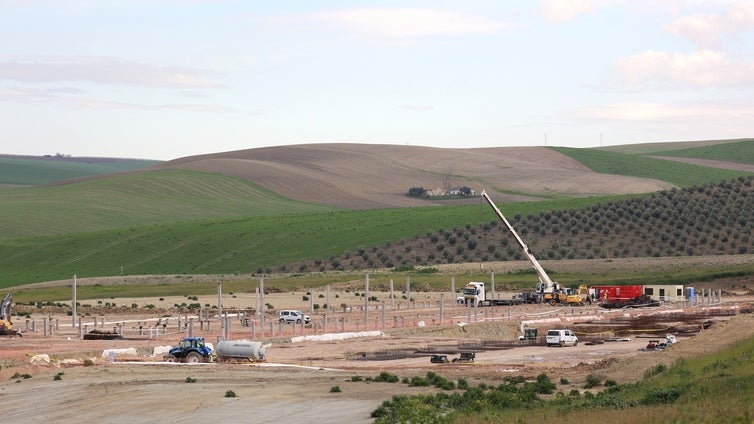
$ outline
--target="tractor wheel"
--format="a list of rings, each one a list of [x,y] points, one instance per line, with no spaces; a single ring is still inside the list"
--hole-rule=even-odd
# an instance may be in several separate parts
[[[555,306],[556,305],[556,301],[555,299],[551,299],[550,298],[549,303],[551,306]]]
[[[202,362],[202,355],[201,355],[197,352],[192,352],[188,353],[185,359],[185,362],[194,364],[197,363]]]
[[[165,359],[166,362],[173,363],[178,362],[177,358],[173,355],[166,355],[164,359]]]

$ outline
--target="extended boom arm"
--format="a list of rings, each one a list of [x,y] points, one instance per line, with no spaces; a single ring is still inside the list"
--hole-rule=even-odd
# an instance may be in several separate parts
[[[512,233],[536,271],[540,281],[537,288],[538,293],[558,291],[557,283],[553,282],[543,268],[536,259],[528,247],[492,200],[484,190],[481,194],[494,210],[503,223],[507,226],[508,230]]]

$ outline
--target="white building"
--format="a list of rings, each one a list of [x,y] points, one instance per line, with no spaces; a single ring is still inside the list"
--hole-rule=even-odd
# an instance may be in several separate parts
[[[667,302],[682,302],[686,300],[684,293],[684,285],[648,285],[644,284],[644,294],[650,296],[652,299]]]

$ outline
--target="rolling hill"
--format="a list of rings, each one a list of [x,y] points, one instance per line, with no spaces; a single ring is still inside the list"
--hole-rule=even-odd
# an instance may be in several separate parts
[[[438,149],[425,147],[330,144],[317,144],[263,148],[183,158],[126,173],[87,177],[54,185],[0,189],[0,248],[6,285],[69,277],[72,272],[90,276],[142,273],[229,273],[305,266],[309,270],[333,266],[332,259],[371,246],[384,245],[396,267],[407,257],[419,264],[429,258],[425,251],[419,261],[390,245],[409,239],[420,240],[419,235],[462,226],[468,230],[490,218],[478,198],[459,200],[422,199],[405,196],[410,187],[438,187],[449,177],[453,186],[469,186],[475,190],[486,189],[508,213],[527,215],[549,211],[582,209],[599,203],[608,204],[624,196],[728,180],[751,173],[687,164],[633,154],[585,149],[523,147],[472,149]],[[624,244],[609,249],[645,255],[697,253],[701,250],[684,245],[638,250]],[[574,250],[548,246],[547,257],[599,256],[608,250],[590,246]],[[719,157],[727,147],[716,149],[706,142],[701,153],[688,152],[688,145],[673,146],[697,158]],[[456,246],[440,260],[480,260],[465,247],[462,253]],[[748,141],[736,146],[739,157],[746,157],[754,142]],[[652,149],[651,153],[659,151],[671,156],[673,149]],[[479,248],[490,249],[489,242],[480,242]],[[740,244],[724,246],[740,252]],[[502,251],[487,251],[489,259]],[[356,261],[358,267],[370,265]]]
[[[311,144],[271,147],[182,158],[157,165],[158,169],[185,169],[207,172],[220,172],[249,180],[291,199],[351,209],[445,205],[447,201],[430,201],[405,196],[410,187],[442,188],[444,177],[450,176],[452,186],[467,186],[478,192],[483,189],[495,193],[504,202],[595,196],[601,195],[646,193],[671,188],[672,183],[647,177],[599,174],[566,155],[551,149],[540,147],[513,147],[462,149],[444,149],[414,146],[347,144]]]
[[[59,156],[46,156],[40,157],[34,156],[0,155],[0,187],[29,186],[53,183],[59,181],[94,175],[108,174],[133,170],[150,166],[161,162],[153,160]]]

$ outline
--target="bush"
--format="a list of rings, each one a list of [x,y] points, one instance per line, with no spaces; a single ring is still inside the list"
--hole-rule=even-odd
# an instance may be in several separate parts
[[[595,387],[600,385],[601,381],[598,377],[592,374],[586,376],[586,383],[584,387],[585,388],[587,389]]]
[[[388,373],[390,372],[382,371],[378,376],[373,379],[373,381],[378,382],[396,383],[399,381],[399,377],[396,375]]]
[[[185,382],[186,383],[195,383],[197,380],[194,378],[190,377],[186,377]]]
[[[341,390],[340,386],[334,386],[330,388],[329,392],[332,393],[340,393],[341,391]]]
[[[664,389],[657,389],[653,390],[646,394],[644,396],[640,402],[642,405],[646,405],[669,404],[674,402],[681,396],[682,392],[681,388],[677,387],[671,387]]]
[[[235,392],[231,390],[227,390],[224,397],[229,398],[234,398],[236,397],[236,393]]]
[[[356,376],[352,376],[350,381],[353,382],[358,382],[363,381],[363,378],[361,376],[355,375]]]
[[[556,387],[551,381],[549,377],[546,373],[541,373],[543,374],[538,375],[534,387],[535,392],[541,394],[551,394]]]

